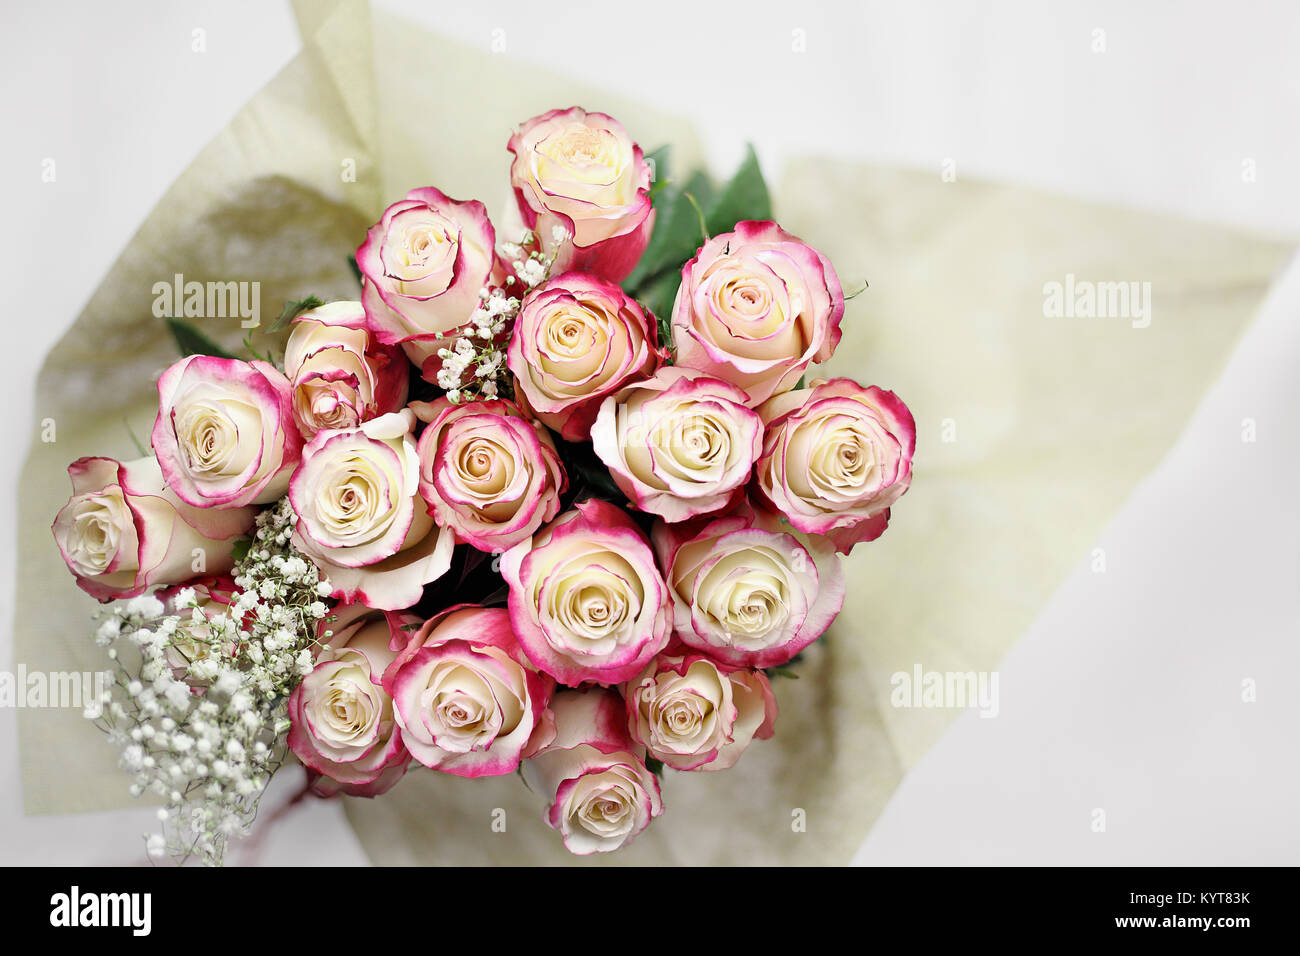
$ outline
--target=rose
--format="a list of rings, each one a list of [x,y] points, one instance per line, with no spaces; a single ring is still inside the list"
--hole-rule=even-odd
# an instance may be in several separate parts
[[[293,413],[304,440],[310,440],[319,430],[351,428],[380,415],[400,410],[406,399],[409,367],[400,348],[380,344],[365,327],[365,314],[360,302],[341,301],[324,304],[297,317],[285,348],[284,367],[293,389]]]
[[[434,187],[412,189],[404,199],[388,207],[357,251],[357,265],[364,278],[362,300],[369,327],[384,344],[401,344],[411,361],[421,369],[446,344],[445,337],[469,322],[485,285],[504,277],[495,255],[495,231],[481,202],[452,200]]]
[[[270,503],[283,495],[301,453],[302,439],[293,418],[291,386],[287,378],[268,363],[192,355],[170,366],[158,380],[159,411],[150,439],[166,482],[183,502],[202,508],[228,508]]]
[[[522,760],[550,742],[556,730],[548,704],[555,682],[534,669],[515,638],[506,609],[462,606],[449,609],[424,624],[390,666],[383,680],[395,702],[396,714],[406,745],[416,760],[433,769],[467,777],[504,774],[516,770]]]
[[[556,257],[555,269],[575,269],[618,282],[631,272],[647,246],[655,218],[649,194],[653,171],[622,125],[611,117],[574,108],[549,111],[522,124],[509,141],[507,149],[512,153],[511,180],[520,214],[526,226],[540,236],[544,250]],[[557,247],[553,234],[557,226],[569,237]]]
[[[735,231],[713,237],[684,266],[672,316],[677,365],[698,368],[741,387],[749,394],[752,406],[794,386],[810,364],[828,360],[840,339],[844,300],[839,280],[827,258],[769,221],[744,221],[736,224]]]
[[[771,399],[758,409],[767,424],[763,453],[756,470],[758,491],[775,510],[784,514],[796,529],[832,539],[840,552],[847,554],[855,543],[877,539],[889,522],[890,507],[910,486],[916,427],[908,407],[892,392],[876,387],[864,387],[847,378],[812,382],[812,387],[788,392]]]
[[[769,667],[785,663],[824,632],[841,608],[846,593],[841,562],[828,542],[782,525],[777,518],[743,505],[734,515],[676,525],[656,521],[652,537],[672,595],[676,634],[687,644],[734,666]]]
[[[773,735],[777,706],[767,677],[761,671],[723,665],[698,652],[658,655],[636,678],[621,687],[626,704],[629,732],[654,757],[674,769],[711,771],[727,769],[734,765],[753,738],[768,739]]]
[[[763,427],[759,416],[746,405],[747,397],[741,389],[694,370],[665,365],[650,378],[631,385],[603,402],[591,433],[593,449],[609,469],[616,484],[638,508],[674,522],[726,508],[741,497],[762,446]]]
[[[555,277],[533,291],[523,300],[508,347],[507,364],[515,379],[517,398],[545,424],[572,442],[586,440],[602,400],[630,382],[652,374],[663,357],[659,349],[656,324],[637,304],[612,283],[577,273],[567,273]]]
[[[137,596],[152,587],[177,583],[203,573],[220,574],[232,569],[234,539],[250,530],[256,514],[252,508],[204,509],[187,505],[168,487],[156,460],[151,456],[123,464],[111,458],[89,457],[79,459],[67,468],[74,493],[56,517],[51,529],[63,558],[81,588],[101,601]]]
[[[401,618],[357,604],[337,608],[337,619],[329,625],[334,634],[320,639],[329,645],[290,696],[287,709],[291,723],[287,744],[300,761],[322,779],[313,781],[314,789],[323,795],[341,790],[357,796],[374,796],[387,791],[403,774],[411,759],[395,716],[393,702],[382,682],[383,673],[396,657],[395,647],[403,640],[400,628],[404,621],[414,622],[414,618]]]
[[[418,603],[425,586],[448,570],[455,538],[450,531],[436,527],[419,495],[419,459],[412,431],[416,416],[407,408],[400,412],[381,416],[352,429],[320,432],[308,444],[289,488],[290,502],[298,518],[293,535],[293,545],[313,559],[333,586],[332,596],[383,610],[400,610]]]
[[[170,613],[184,617],[185,623],[170,638],[164,650],[164,655],[176,678],[196,687],[208,685],[206,677],[191,672],[191,666],[233,654],[235,649],[233,641],[218,641],[208,623],[195,623],[191,616],[196,607],[204,618],[210,620],[227,612],[234,603],[238,592],[235,582],[229,576],[213,576],[166,588],[156,595],[167,607]]]
[[[588,680],[609,684],[628,680],[666,644],[670,635],[670,608],[668,592],[645,536],[623,511],[606,502],[594,498],[579,504],[503,555],[500,570],[509,586],[508,602],[513,628],[526,654],[539,668],[564,684],[575,685]]]
[[[545,817],[548,824],[560,832],[566,849],[578,855],[612,851],[630,843],[662,810],[658,780],[644,765],[645,749],[628,735],[623,700],[613,691],[593,688],[581,691],[567,690],[558,692],[552,702],[556,725],[555,741],[524,764],[523,775],[528,787],[550,801]]]
[[[482,551],[499,553],[528,538],[544,523],[556,517],[567,480],[554,443],[546,429],[526,418],[516,405],[506,400],[490,400],[456,405],[443,397],[431,403],[412,403],[414,413],[428,423],[419,440],[420,490],[438,524],[452,529],[458,539]]]

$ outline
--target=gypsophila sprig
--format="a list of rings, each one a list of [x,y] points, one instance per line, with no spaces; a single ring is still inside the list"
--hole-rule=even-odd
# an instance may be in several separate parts
[[[120,763],[133,776],[132,795],[155,794],[164,800],[158,814],[164,830],[147,838],[150,857],[171,856],[182,863],[194,856],[211,865],[220,865],[228,838],[248,832],[264,789],[284,758],[288,696],[314,664],[319,624],[330,616],[329,585],[289,541],[296,518],[286,497],[257,516],[253,542],[232,573],[236,590],[225,601],[203,600],[193,586],[174,590],[164,601],[150,594],[114,604],[101,614],[97,637],[117,665],[114,687],[87,712],[122,750]]]
[[[508,340],[524,296],[548,278],[555,256],[543,253],[537,233],[526,230],[518,243],[502,242],[501,251],[515,272],[504,279],[504,285],[486,285],[479,292],[480,304],[472,314],[465,331],[436,353],[442,364],[436,376],[436,384],[447,392],[447,399],[455,404],[464,402],[509,396],[510,387],[504,345]],[[569,234],[558,225],[552,230],[555,247],[561,246]]]

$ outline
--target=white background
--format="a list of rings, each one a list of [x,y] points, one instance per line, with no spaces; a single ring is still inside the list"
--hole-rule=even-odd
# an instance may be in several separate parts
[[[1293,411],[1300,406],[1300,269],[1292,267],[1173,453],[1137,490],[1103,538],[1111,563],[1106,575],[1090,574],[1086,558],[1001,666],[1001,713],[995,721],[964,715],[905,781],[856,859],[866,863],[1300,863],[1296,753],[1300,546],[1300,444]],[[961,176],[989,178],[1231,224],[1288,238],[1300,238],[1300,58],[1294,56],[1300,8],[1287,2],[1046,4],[1033,2],[873,3],[439,3],[387,0],[380,5],[484,49],[504,29],[508,54],[646,100],[694,119],[716,171],[732,168],[746,139],[754,141],[773,180],[788,155],[820,153],[934,169],[951,157]],[[0,231],[0,278],[7,293],[4,448],[22,452],[37,420],[31,390],[43,355],[75,316],[141,220],[206,141],[297,51],[298,41],[288,3],[140,1],[113,3],[6,4],[0,22],[0,93],[5,145],[0,158],[6,229]],[[24,819],[18,797],[15,715],[0,710],[0,862],[126,862],[140,857],[139,833],[153,828],[148,811]],[[336,807],[313,802],[293,811],[246,860],[313,863],[365,861]],[[6,521],[0,543],[0,667],[12,667],[13,523]],[[0,461],[0,492],[13,510],[21,453]],[[1258,421],[1259,439],[1225,455],[1223,435],[1238,432],[1243,416]],[[207,30],[207,52],[190,52],[191,30]],[[39,180],[46,157],[57,161],[57,182]],[[1240,686],[1256,679],[1258,702],[1242,703]],[[796,29],[804,31],[808,53],[791,56]],[[1091,829],[1097,808],[1106,811],[1106,832]]]

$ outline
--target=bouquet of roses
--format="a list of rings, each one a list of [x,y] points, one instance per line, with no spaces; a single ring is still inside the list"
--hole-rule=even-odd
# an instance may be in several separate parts
[[[806,379],[837,346],[846,296],[827,258],[771,221],[767,194],[752,151],[736,178],[716,191],[701,173],[678,185],[666,180],[666,151],[647,157],[612,117],[574,108],[531,118],[509,138],[512,238],[504,242],[481,204],[418,187],[387,209],[356,251],[360,301],[295,302],[265,331],[278,345],[237,358],[176,318],[169,323],[186,356],[160,374],[151,454],[132,462],[84,457],[68,468],[74,492],[52,529],[79,586],[104,603],[96,636],[113,665],[113,685],[89,710],[118,746],[134,792],[158,795],[163,831],[149,838],[149,853],[220,862],[228,837],[247,831],[269,778],[292,751],[319,794],[381,795],[415,765],[468,778],[517,772],[549,804],[544,816],[574,854],[618,849],[660,815],[663,770],[708,772],[732,767],[753,739],[773,736],[777,709],[769,680],[825,632],[843,604],[841,554],[880,535],[911,479],[914,419],[894,393],[843,379]]]

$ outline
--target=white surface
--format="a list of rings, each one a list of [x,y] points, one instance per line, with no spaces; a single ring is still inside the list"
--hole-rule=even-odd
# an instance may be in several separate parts
[[[935,169],[952,157],[960,177],[989,177],[1300,237],[1300,62],[1291,55],[1300,9],[1284,2],[1054,5],[1029,2],[922,4],[745,4],[664,3],[612,12],[608,4],[435,4],[387,1],[381,4],[484,49],[504,29],[506,52],[684,113],[696,120],[717,171],[731,167],[750,138],[772,174],[793,153],[823,153]],[[1300,275],[1293,269],[1268,321],[1253,330],[1193,429],[1102,538],[1111,562],[1106,575],[1075,574],[1001,667],[1001,715],[993,721],[964,716],[907,779],[859,856],[866,862],[1300,862],[1292,813],[1297,793],[1295,695],[1285,681],[1296,669],[1297,510],[1289,493],[1300,478],[1291,376],[1300,348],[1292,318],[1300,309]],[[7,228],[0,237],[0,278],[8,294],[2,492],[12,510],[22,455],[40,415],[31,399],[36,370],[146,213],[212,134],[293,55],[299,45],[287,5],[148,1],[116,6],[88,2],[6,6],[0,24],[0,97],[6,134],[0,169]],[[139,859],[139,834],[153,827],[148,811],[33,820],[20,815],[14,713],[0,710],[0,862],[124,862]],[[364,859],[335,806],[316,804],[294,810],[260,848],[258,862],[345,863]],[[0,606],[13,607],[13,523],[6,522],[0,552]],[[12,619],[3,614],[0,667],[12,667]],[[1240,703],[1240,680],[1259,679],[1259,702]],[[1260,423],[1255,445],[1238,441],[1241,417]],[[1104,835],[1089,830],[1096,806],[1109,814]],[[191,52],[193,29],[206,29],[207,52]],[[52,157],[58,181],[41,183],[41,162]],[[792,53],[794,30],[806,30],[807,53]],[[1095,29],[1105,30],[1106,53],[1092,53]],[[1244,161],[1254,160],[1256,181],[1242,181]]]

